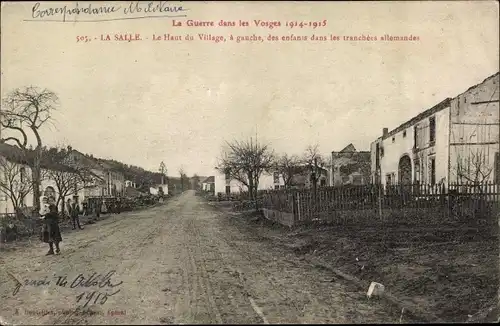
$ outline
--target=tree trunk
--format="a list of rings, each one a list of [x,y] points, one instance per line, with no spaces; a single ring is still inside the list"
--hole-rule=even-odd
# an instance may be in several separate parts
[[[257,175],[255,175],[254,178],[254,197],[256,201],[258,198],[258,191],[259,179]]]
[[[258,200],[258,187],[259,181],[257,175],[255,178],[255,182],[254,186],[255,190],[254,189],[255,193],[254,195],[255,201],[255,207],[256,211],[259,211]]]
[[[248,189],[250,197],[250,200],[254,200],[254,184],[253,173],[249,172],[248,175],[249,186]]]
[[[41,147],[37,147],[35,151],[35,155],[33,165],[32,178],[33,176],[33,194],[34,198],[33,203],[34,209],[37,213],[40,209],[40,194],[41,174],[40,169],[41,151]]]
[[[66,217],[65,206],[65,202],[64,197],[59,196],[58,203],[60,200],[61,204],[61,215],[65,217]]]
[[[14,195],[11,199],[13,206],[13,207],[16,217],[20,217],[18,216],[19,212],[19,206],[17,198]]]

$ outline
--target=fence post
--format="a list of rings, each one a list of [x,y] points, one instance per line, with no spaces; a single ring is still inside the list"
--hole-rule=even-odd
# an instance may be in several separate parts
[[[378,208],[379,218],[381,222],[382,220],[382,185],[381,182],[378,186]]]
[[[294,227],[297,223],[297,208],[296,197],[297,197],[296,193],[292,192],[291,194],[292,198],[292,211],[293,221],[293,225]]]
[[[298,191],[296,194],[297,199],[296,197],[296,201],[297,213],[298,220],[300,223],[301,217],[300,200],[300,194]]]

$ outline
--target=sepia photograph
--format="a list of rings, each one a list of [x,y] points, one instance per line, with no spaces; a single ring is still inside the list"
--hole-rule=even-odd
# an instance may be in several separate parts
[[[500,39],[499,2],[495,1],[15,1],[1,1],[0,216],[0,325],[310,324],[500,323]]]

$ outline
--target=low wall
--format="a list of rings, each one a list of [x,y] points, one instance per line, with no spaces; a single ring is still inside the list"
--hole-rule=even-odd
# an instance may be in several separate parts
[[[292,213],[282,212],[280,211],[263,208],[262,207],[262,212],[265,218],[269,220],[274,221],[286,226],[291,227],[295,225],[294,214]]]

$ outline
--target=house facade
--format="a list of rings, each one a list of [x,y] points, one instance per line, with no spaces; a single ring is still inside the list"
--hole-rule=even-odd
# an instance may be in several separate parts
[[[89,198],[106,197],[122,197],[125,193],[125,176],[112,163],[105,160],[100,160],[84,154],[76,150],[69,148],[69,166],[74,165],[80,168],[86,167],[96,178],[95,184],[90,187],[86,188],[85,197]]]
[[[22,150],[15,146],[9,145],[4,143],[0,143],[0,214],[11,214],[15,212],[14,207],[28,208],[33,206],[33,194],[30,183],[32,173],[25,156],[26,155]]]
[[[481,84],[472,87],[452,100],[450,111],[450,144],[449,148],[450,160],[450,168],[448,177],[450,182],[459,184],[470,183],[495,182],[500,184],[500,150],[499,142],[500,138],[499,95],[499,75],[498,73],[484,80]]]
[[[137,188],[137,184],[133,181],[129,180],[126,180],[125,183],[125,187],[128,188]]]
[[[32,171],[30,167],[27,163],[27,158],[32,154],[12,145],[1,143],[0,146],[0,214],[10,214],[15,213],[16,206],[24,210],[28,213],[34,205],[33,189],[31,184],[32,180]],[[62,201],[73,200],[76,198],[83,200],[85,196],[85,192],[84,185],[80,183],[74,184],[75,191],[70,190],[66,191],[64,197],[60,198],[59,191],[56,181],[51,176],[51,172],[64,173],[76,173],[71,167],[41,160],[41,179],[39,191],[41,196],[45,196],[52,202],[56,202],[60,199],[59,204],[59,208],[62,209]],[[78,178],[71,177],[65,180]]]
[[[159,195],[163,194],[164,195],[168,195],[169,193],[168,184],[164,184],[158,183],[160,184],[155,184],[154,186],[150,187],[150,194],[155,195]]]
[[[215,174],[215,193],[223,193],[227,194],[245,192],[249,189],[240,181],[230,178],[229,174],[224,175],[222,174]],[[274,190],[285,189],[285,184],[283,176],[278,172],[267,173],[265,172],[261,174],[259,179],[258,190]],[[295,174],[290,182],[289,188],[296,189],[309,189],[312,187],[311,172],[309,168],[310,167],[302,166],[299,173]],[[328,186],[328,171],[324,168],[318,167],[317,186]]]
[[[119,167],[115,166],[114,162],[106,160],[98,160],[98,163],[102,168],[104,172],[104,178],[106,182],[106,187],[104,191],[106,196],[113,197],[123,197],[125,193],[125,178],[124,174],[120,172]]]
[[[328,186],[339,186],[351,184],[354,185],[361,185],[371,183],[371,175],[370,171],[371,167],[371,155],[370,151],[357,151],[353,144],[350,144],[338,152],[332,151],[330,161],[328,165]]]
[[[214,176],[214,182],[215,194],[220,193],[228,194],[232,193],[236,193],[245,192],[249,189],[241,182],[237,180],[230,178],[229,174],[216,173]],[[284,186],[283,178],[279,174],[275,173],[262,173],[259,179],[258,190],[272,190]]]
[[[312,172],[308,166],[301,166],[299,173],[295,174],[290,182],[289,188],[296,189],[311,189],[313,185],[312,178]],[[317,187],[323,187],[328,186],[328,181],[329,177],[327,168],[317,167],[318,174],[316,177],[317,179]]]
[[[215,177],[213,176],[209,176],[202,181],[201,186],[202,191],[209,192],[214,192],[215,190]]]
[[[466,182],[465,174],[469,175],[468,179],[475,178],[477,169],[481,170],[482,182],[494,181],[498,176],[498,160],[499,144],[498,73],[497,73],[453,99],[448,98],[399,126],[391,131],[384,127],[381,136],[371,144],[371,177],[373,182],[389,185],[394,184],[408,184],[412,183],[433,185]]]

